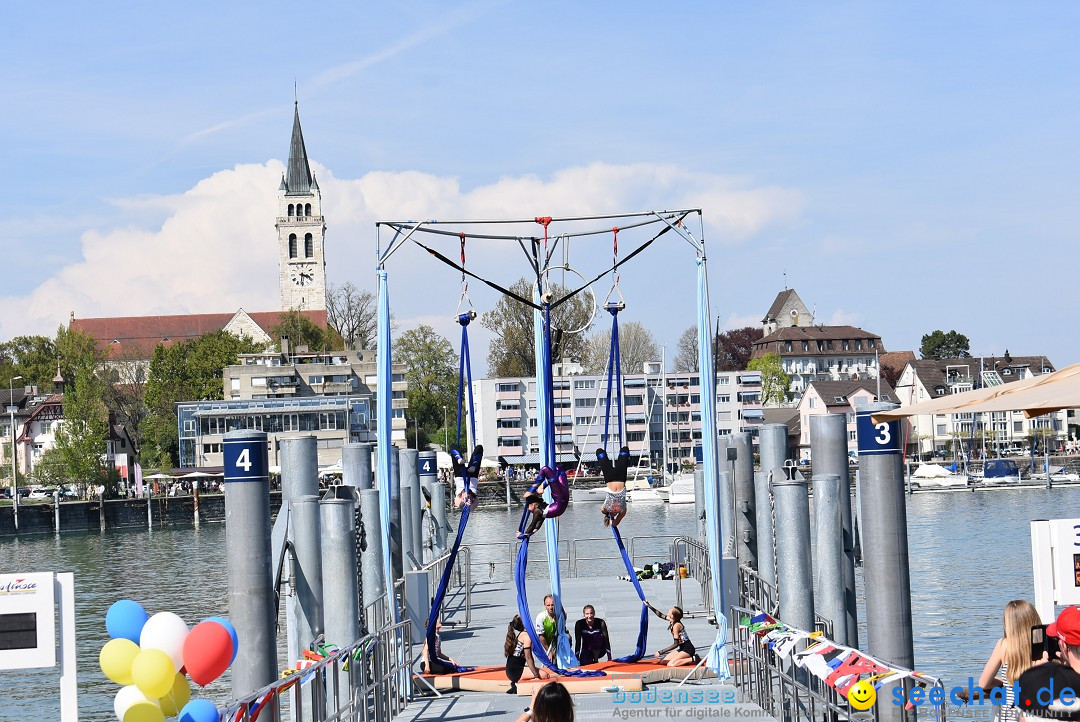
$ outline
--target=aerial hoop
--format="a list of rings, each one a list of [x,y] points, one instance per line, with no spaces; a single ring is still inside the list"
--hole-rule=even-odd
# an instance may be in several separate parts
[[[585,287],[582,295],[587,297],[591,310],[588,319],[579,328],[571,329],[563,329],[564,333],[574,334],[583,333],[591,327],[596,319],[599,309],[596,295],[585,276],[568,264],[545,268],[544,271],[559,270],[572,274],[580,279]],[[545,281],[541,294],[541,299],[549,303],[553,301],[550,289],[550,284]]]

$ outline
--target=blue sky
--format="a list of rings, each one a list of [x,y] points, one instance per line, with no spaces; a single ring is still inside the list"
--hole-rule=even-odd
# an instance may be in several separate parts
[[[277,305],[276,184],[287,151],[295,80],[308,150],[323,188],[330,280],[373,288],[374,219],[389,217],[555,215],[701,205],[704,210],[714,311],[728,325],[757,321],[787,279],[822,322],[849,322],[880,334],[889,350],[917,348],[922,334],[939,327],[967,333],[975,353],[1048,354],[1059,367],[1080,359],[1078,341],[1067,331],[1074,301],[1078,158],[1078,6],[1070,3],[625,3],[423,2],[295,5],[267,2],[244,7],[199,1],[182,4],[25,4],[12,8],[3,68],[8,81],[7,112],[0,115],[0,211],[8,220],[6,287],[0,300],[0,337],[53,331],[66,317],[270,309]],[[628,316],[647,324],[669,347],[693,320],[693,261],[686,248],[669,243],[623,274]],[[428,321],[449,335],[458,289],[452,272],[407,249],[390,265],[394,312],[402,326]],[[512,251],[477,246],[475,266],[508,282],[525,273]],[[609,249],[574,259],[590,269]],[[478,310],[493,306],[494,296],[476,289]]]

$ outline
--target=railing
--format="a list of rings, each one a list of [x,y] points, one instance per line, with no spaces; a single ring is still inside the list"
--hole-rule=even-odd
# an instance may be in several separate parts
[[[734,662],[732,666],[733,682],[744,696],[777,719],[788,720],[820,720],[824,722],[846,719],[878,720],[878,711],[892,700],[885,701],[886,692],[878,692],[884,700],[865,712],[853,713],[837,691],[818,678],[781,659],[767,646],[763,646],[749,628],[736,625],[732,631],[732,645]],[[945,705],[925,705],[923,709],[930,708],[930,719],[945,722]],[[731,611],[734,619],[756,614],[756,610],[734,605]],[[924,680],[933,686],[942,687],[940,680],[923,676]]]
[[[391,719],[405,707],[410,697],[412,648],[409,621],[404,621],[370,634],[353,644],[336,652],[311,667],[289,675],[233,703],[226,708],[221,718],[233,722],[250,722],[257,717],[263,720],[277,719],[274,714],[263,715],[264,707],[288,708],[292,719],[297,721],[318,720],[325,722],[380,722]]]
[[[711,579],[711,569],[708,559],[708,550],[700,541],[687,537],[679,537],[671,543],[671,556],[686,567],[686,576],[699,582],[702,602],[700,607],[690,608],[684,600],[682,586],[684,581],[681,574],[676,573],[676,605],[683,609],[684,617],[715,616],[715,606],[712,598]]]
[[[447,588],[447,596],[442,606],[441,619],[444,626],[458,628],[468,628],[471,623],[471,598],[472,584],[471,573],[472,567],[470,546],[461,546]],[[419,569],[429,571],[429,600],[434,597],[450,556],[449,552],[428,562]],[[458,611],[464,604],[465,621],[448,621],[453,611]],[[450,592],[456,588],[461,588],[461,592]],[[463,597],[461,602],[454,602],[459,596]]]

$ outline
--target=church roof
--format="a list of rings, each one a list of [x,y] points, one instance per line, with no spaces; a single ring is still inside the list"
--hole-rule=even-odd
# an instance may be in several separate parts
[[[793,294],[797,300],[799,298],[793,289],[785,289],[779,293],[762,320],[763,324],[772,320],[776,320],[778,316],[789,299]]]
[[[150,359],[157,344],[170,345],[196,338],[224,329],[235,316],[237,312],[223,313],[101,318],[73,319],[70,324],[71,330],[77,330],[95,339],[98,350],[110,358],[118,360]],[[247,312],[248,316],[269,335],[270,330],[281,322],[282,311]],[[325,310],[311,310],[299,312],[306,318],[317,325],[325,328],[327,324]]]
[[[300,123],[297,104],[294,108],[294,123],[292,132],[287,170],[284,185],[287,193],[294,194],[311,192],[313,180],[309,164]]]

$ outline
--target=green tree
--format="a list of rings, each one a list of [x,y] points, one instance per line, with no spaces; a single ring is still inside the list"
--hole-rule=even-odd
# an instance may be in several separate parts
[[[690,326],[680,336],[676,346],[676,352],[673,362],[673,370],[680,373],[689,372],[695,372],[699,370],[697,326]]]
[[[513,377],[535,375],[535,355],[533,309],[508,296],[501,296],[493,310],[483,313],[480,324],[497,334],[489,346],[488,359],[489,374],[496,377]],[[564,357],[579,359],[584,357],[586,335],[591,328],[594,308],[586,295],[580,293],[551,311],[552,339],[552,361],[556,362]],[[510,290],[523,298],[532,299],[534,284],[523,277],[511,286]],[[551,289],[553,303],[567,296],[570,290],[554,284]]]
[[[775,405],[785,401],[790,384],[790,376],[783,371],[781,356],[776,353],[768,353],[750,361],[747,365],[747,369],[761,372],[762,381],[762,405]]]
[[[650,331],[642,323],[631,321],[619,325],[620,369],[622,373],[641,373],[646,362],[660,360],[660,349]],[[587,339],[585,356],[582,363],[588,373],[597,374],[606,373],[610,355],[611,335],[610,329],[605,329]]]
[[[223,399],[223,369],[237,362],[239,353],[257,353],[263,346],[247,337],[240,338],[224,331],[220,331],[168,347],[157,345],[152,359],[145,391],[146,413],[141,425],[143,442],[142,457],[162,461],[162,454],[168,454],[174,465],[178,459],[178,439],[176,413],[176,404],[185,401]]]
[[[969,339],[964,335],[954,330],[945,333],[939,329],[923,336],[921,340],[920,353],[923,359],[941,360],[971,357]]]
[[[57,368],[57,351],[54,341],[44,336],[20,336],[0,345],[0,383],[20,374],[23,378],[18,385],[35,385],[42,389],[51,389]]]
[[[418,423],[423,442],[442,428],[444,408],[456,412],[458,374],[455,353],[451,343],[429,326],[421,324],[418,328],[403,332],[393,344],[393,361],[404,365],[408,389],[406,393],[409,405],[407,415],[410,420]],[[407,440],[414,444],[415,434],[410,423],[406,433]]]
[[[279,321],[269,332],[278,344],[282,338],[286,336],[290,339],[290,347],[294,352],[297,347],[306,345],[311,352],[335,350],[343,348],[344,344],[342,339],[333,328],[322,328],[297,311],[291,310],[281,314]]]
[[[64,419],[56,425],[54,433],[55,446],[43,454],[35,469],[35,477],[49,483],[69,483],[84,488],[102,483],[108,475],[103,461],[109,429],[108,424],[108,412],[103,401],[105,383],[96,372],[93,364],[81,363],[76,367],[73,380],[66,387],[64,398]]]

